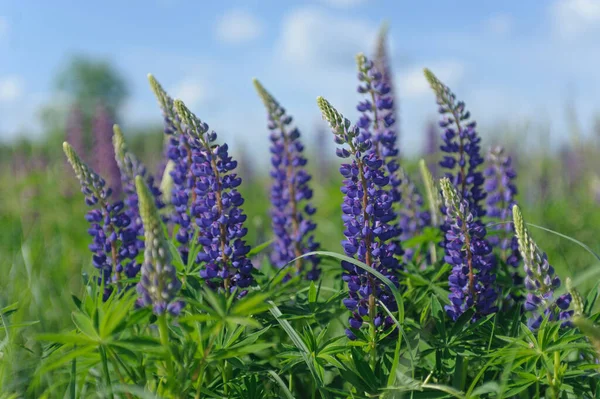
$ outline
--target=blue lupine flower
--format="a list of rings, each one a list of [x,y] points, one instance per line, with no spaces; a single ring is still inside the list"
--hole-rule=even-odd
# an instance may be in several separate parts
[[[220,145],[215,143],[217,136],[214,131],[210,131],[208,125],[200,120],[180,101],[176,100],[174,105],[178,115],[185,125],[185,136],[191,150],[190,157],[192,161],[191,168],[195,181],[192,191],[195,197],[191,205],[191,214],[198,229],[198,243],[203,246],[195,261],[203,264],[200,275],[212,289],[222,289],[227,293],[232,293],[239,289],[238,296],[246,295],[248,286],[253,284],[253,266],[247,255],[250,249],[242,238],[248,233],[244,225],[246,217],[241,208],[244,200],[236,189],[241,183],[241,179],[234,173],[237,163],[229,156],[227,144]]]
[[[86,205],[96,208],[89,211],[86,216],[86,220],[90,223],[89,234],[94,238],[89,247],[93,254],[92,258],[94,267],[100,271],[100,283],[106,284],[105,291],[105,298],[112,290],[109,284],[118,282],[123,276],[124,271],[126,277],[133,277],[137,274],[138,268],[135,264],[135,258],[138,254],[136,229],[131,226],[131,218],[124,212],[125,207],[123,201],[109,202],[112,193],[111,189],[106,187],[105,180],[96,173],[80,159],[71,146],[65,142],[62,147],[81,185],[81,189],[85,196]]]
[[[444,306],[448,314],[454,321],[469,308],[475,308],[474,319],[497,311],[496,302],[498,294],[494,286],[495,280],[495,258],[492,254],[492,248],[485,238],[486,234],[485,228],[479,219],[475,217],[470,208],[470,203],[460,197],[455,188],[448,178],[443,178],[440,183],[445,202],[446,216],[448,227],[446,234],[445,261],[453,266],[449,279],[450,293],[449,297],[451,304]]]
[[[494,227],[495,229],[503,232],[503,234],[490,237],[489,241],[491,245],[499,248],[501,252],[501,258],[509,265],[515,268],[519,266],[520,260],[518,241],[514,233],[514,227],[512,223],[512,208],[516,204],[515,197],[517,193],[517,189],[514,183],[516,177],[516,173],[512,166],[511,158],[505,154],[504,149],[500,147],[491,148],[488,154],[488,166],[485,171],[486,180],[485,187],[487,194],[486,202],[487,208],[486,212],[489,217],[496,219],[502,223]],[[513,276],[519,280],[518,273]]]
[[[542,252],[533,240],[530,235],[518,206],[514,204],[512,211],[514,222],[515,233],[517,237],[526,275],[525,280],[525,287],[528,291],[524,307],[530,314],[528,325],[531,330],[536,330],[540,325],[545,315],[550,321],[562,320],[564,325],[568,325],[574,310],[569,310],[572,298],[570,292],[563,295],[554,300],[554,290],[560,287],[561,283],[560,278],[554,274],[554,269],[549,263],[546,254]]]
[[[402,206],[398,209],[399,222],[399,226],[401,230],[400,241],[406,241],[422,233],[424,228],[431,225],[431,217],[429,212],[424,209],[424,201],[417,188],[406,172],[401,167],[399,170],[399,177],[402,182],[401,186]],[[405,249],[404,260],[412,260],[414,256],[414,249]]]
[[[280,268],[306,253],[317,250],[319,245],[314,239],[313,232],[316,228],[316,224],[311,220],[316,210],[310,202],[313,193],[309,185],[311,178],[305,168],[307,160],[303,155],[304,146],[300,141],[300,133],[298,129],[291,126],[292,117],[286,114],[285,110],[265,88],[258,81],[254,80],[256,90],[267,108],[269,121],[268,127],[271,132],[271,159],[272,169],[271,174],[272,180],[270,200],[272,204],[271,213],[273,230],[276,238],[271,256],[272,263]],[[312,255],[306,258],[300,258],[295,261],[295,268],[297,273],[303,272],[305,263],[309,262],[312,266],[306,272],[306,277],[310,280],[318,279],[320,272],[318,266],[319,260],[317,256]]]
[[[443,117],[439,124],[445,130],[442,134],[443,145],[439,148],[446,154],[440,162],[440,166],[448,170],[445,175],[449,178],[456,188],[462,199],[466,200],[474,217],[479,218],[485,215],[485,211],[480,202],[486,197],[486,193],[481,189],[485,179],[478,167],[485,161],[480,154],[480,138],[475,129],[476,125],[475,121],[469,121],[470,113],[466,111],[464,102],[456,100],[456,96],[451,90],[435,77],[431,71],[425,69],[425,75],[435,93],[440,113]]]
[[[148,75],[149,82],[157,98],[164,117],[164,132],[169,141],[165,150],[169,159],[173,162],[173,167],[170,173],[172,180],[172,188],[169,198],[174,211],[171,217],[172,224],[176,226],[176,237],[180,254],[184,263],[188,263],[189,245],[193,235],[193,227],[192,218],[190,214],[191,204],[195,202],[197,193],[194,189],[196,178],[192,170],[192,152],[199,149],[192,148],[191,139],[184,134],[185,128],[175,110],[173,100],[152,75]]]
[[[325,119],[329,122],[335,136],[335,141],[340,147],[335,151],[340,158],[351,158],[351,162],[342,164],[339,171],[344,178],[342,190],[344,197],[342,208],[346,239],[341,242],[346,254],[366,264],[389,278],[394,284],[398,285],[398,271],[401,267],[397,257],[402,255],[402,248],[393,240],[398,234],[395,223],[396,217],[392,209],[393,198],[386,189],[389,184],[389,178],[385,172],[384,162],[372,151],[372,141],[360,132],[358,127],[351,127],[350,121],[346,119],[324,99],[319,96],[318,103]],[[382,331],[392,326],[392,321],[382,310],[377,301],[380,301],[392,311],[397,311],[397,306],[388,288],[371,274],[349,262],[343,261],[343,280],[347,283],[350,297],[344,301],[344,305],[352,312],[349,322],[351,329],[347,330],[347,336],[354,340],[356,336],[353,330],[360,329],[366,316],[375,330]]]
[[[169,246],[164,234],[162,222],[156,206],[155,197],[146,184],[143,177],[139,175],[135,177],[135,184],[139,199],[139,208],[144,228],[145,244],[144,259],[141,276],[137,289],[140,295],[139,302],[140,306],[152,306],[153,311],[156,315],[160,315],[167,311],[174,315],[178,315],[183,307],[183,302],[175,299],[181,287],[181,283],[177,276],[176,270],[172,263]]]
[[[132,254],[134,260],[140,250],[144,248],[144,241],[139,237],[143,237],[143,226],[139,211],[138,196],[135,184],[135,177],[139,175],[144,179],[150,190],[154,198],[157,209],[161,209],[165,206],[161,198],[161,192],[154,182],[154,177],[148,173],[144,165],[132,153],[128,151],[123,135],[118,125],[114,125],[113,143],[115,151],[116,160],[120,170],[123,190],[125,194],[125,213],[131,221],[130,229],[135,232],[137,238],[129,243],[127,250]],[[141,266],[134,261],[124,267],[127,275],[131,277],[136,275]],[[122,246],[122,251],[125,250]]]

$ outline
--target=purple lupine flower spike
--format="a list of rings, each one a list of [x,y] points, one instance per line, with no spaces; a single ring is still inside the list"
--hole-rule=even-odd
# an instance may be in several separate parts
[[[208,125],[200,120],[179,100],[175,100],[174,105],[178,116],[186,126],[185,136],[190,145],[192,163],[191,168],[196,180],[193,190],[196,196],[191,206],[193,216],[199,232],[198,242],[202,245],[202,250],[197,254],[196,263],[204,263],[200,275],[212,289],[222,289],[228,294],[239,290],[237,296],[243,296],[254,282],[252,274],[253,266],[247,255],[251,248],[243,241],[248,229],[244,227],[246,216],[241,209],[244,199],[236,189],[242,182],[235,172],[237,164],[229,155],[227,144],[215,144],[217,136],[214,131],[210,131]]]
[[[572,297],[569,292],[554,300],[554,290],[560,287],[561,283],[560,278],[554,274],[554,269],[549,263],[546,254],[542,252],[530,236],[519,207],[514,205],[512,211],[515,229],[526,275],[525,280],[525,287],[528,291],[523,309],[530,313],[528,325],[531,330],[536,330],[541,324],[543,317],[547,317],[549,321],[562,321],[563,326],[569,325],[573,310],[569,310]]]
[[[394,141],[398,141],[400,137],[399,121],[398,114],[399,103],[398,98],[395,94],[395,85],[394,87],[390,58],[388,52],[388,27],[385,23],[380,30],[377,40],[376,49],[374,60],[375,68],[381,73],[381,83],[389,89],[388,97],[392,100],[390,108],[388,110],[389,118],[394,120]],[[401,153],[398,151],[396,155],[399,159]]]
[[[440,182],[445,204],[448,229],[446,233],[445,261],[453,267],[449,279],[450,293],[449,297],[451,304],[444,306],[448,314],[454,321],[470,308],[475,310],[473,318],[477,319],[483,316],[497,311],[496,301],[498,294],[495,288],[495,261],[490,244],[485,240],[486,230],[482,223],[473,213],[470,208],[470,203],[462,198],[448,178],[442,178]]]
[[[435,178],[438,174],[438,162],[437,160],[440,147],[439,144],[439,138],[440,136],[438,130],[439,130],[435,123],[431,122],[427,124],[425,135],[425,139],[423,145],[423,156],[431,173]]]
[[[446,154],[440,162],[441,167],[447,169],[446,175],[455,186],[462,199],[466,200],[474,217],[479,218],[485,215],[485,211],[480,202],[486,197],[486,193],[481,189],[485,179],[478,167],[485,161],[480,154],[480,138],[475,129],[476,125],[475,121],[470,121],[470,112],[466,110],[464,102],[456,100],[455,94],[446,86],[429,70],[425,69],[425,76],[435,93],[440,113],[443,117],[439,124],[444,130],[442,137],[443,145],[439,148]]]
[[[183,303],[175,298],[181,287],[181,283],[177,276],[176,270],[172,263],[170,251],[156,203],[156,198],[146,184],[142,175],[136,175],[135,180],[135,185],[139,200],[139,209],[144,228],[145,243],[144,258],[141,277],[136,289],[140,295],[139,302],[140,306],[152,306],[153,312],[157,315],[161,315],[167,312],[177,316],[183,307]]]
[[[487,157],[488,165],[484,173],[486,178],[485,185],[485,189],[487,193],[486,204],[487,206],[486,215],[502,223],[493,228],[504,232],[503,234],[490,237],[489,241],[491,245],[499,248],[501,252],[501,259],[511,266],[515,268],[519,266],[520,260],[520,256],[517,239],[514,235],[514,227],[512,223],[512,209],[516,202],[515,197],[517,193],[517,189],[514,183],[516,177],[516,173],[512,165],[511,157],[506,155],[503,147],[495,147],[490,150]]]
[[[259,95],[267,108],[269,121],[268,127],[271,132],[271,160],[272,168],[271,204],[272,226],[276,239],[271,257],[271,261],[279,268],[286,266],[295,259],[295,267],[296,273],[304,273],[309,280],[317,280],[320,274],[318,257],[314,255],[303,258],[298,258],[309,252],[316,251],[320,245],[315,241],[313,232],[317,228],[312,218],[316,211],[311,202],[313,192],[309,185],[311,177],[306,170],[307,159],[303,155],[304,147],[300,140],[300,133],[298,129],[292,126],[292,117],[286,114],[285,110],[265,88],[255,78],[254,85]],[[305,269],[307,262],[311,267]]]
[[[175,111],[173,99],[168,95],[159,83],[152,75],[148,75],[149,82],[162,110],[164,121],[164,132],[169,141],[166,147],[166,152],[170,161],[172,161],[173,167],[170,171],[172,181],[171,192],[168,196],[173,207],[173,213],[171,217],[171,222],[176,228],[176,238],[179,252],[184,263],[188,263],[189,246],[193,235],[193,228],[192,217],[190,213],[190,205],[196,201],[196,192],[194,188],[196,184],[196,177],[192,169],[192,149],[189,138],[184,133],[184,127],[179,117]]]
[[[394,239],[398,234],[395,222],[396,217],[392,209],[393,199],[387,190],[389,181],[383,161],[371,150],[373,145],[371,139],[362,134],[357,126],[351,127],[350,121],[346,119],[323,98],[319,97],[317,101],[325,119],[329,122],[335,137],[335,141],[339,146],[335,151],[340,158],[350,158],[352,162],[341,165],[340,172],[344,178],[342,190],[344,197],[342,208],[346,239],[341,242],[347,256],[353,257],[378,271],[390,279],[394,284],[398,285],[398,271],[401,267],[398,258],[402,253],[402,249]],[[348,284],[349,296],[343,303],[352,313],[346,333],[350,339],[356,339],[356,331],[362,327],[364,318],[369,317],[372,332],[382,331],[391,327],[393,323],[376,301],[380,301],[392,311],[397,311],[397,306],[387,286],[362,269],[342,260],[343,280]]]
[[[125,207],[123,201],[109,202],[112,192],[106,185],[105,180],[81,160],[70,145],[65,142],[62,147],[81,185],[81,189],[85,196],[86,205],[96,208],[87,212],[86,219],[90,224],[89,233],[93,238],[93,242],[89,247],[93,254],[93,265],[101,273],[100,282],[107,285],[105,289],[105,298],[112,290],[108,283],[118,283],[122,277],[126,266],[135,260],[136,251],[130,252],[129,243],[136,238],[136,231],[131,225],[131,218],[124,212]]]
[[[399,225],[402,232],[400,236],[400,241],[406,241],[422,233],[424,228],[431,225],[431,217],[428,211],[424,209],[424,201],[417,188],[406,172],[401,167],[399,170],[399,176],[402,181],[401,187],[402,205],[398,211],[399,221]],[[410,249],[405,249],[404,257],[405,261],[412,260],[415,254],[414,250]]]
[[[123,190],[125,195],[125,213],[131,221],[130,227],[133,234],[124,241],[121,246],[121,251],[127,251],[132,261],[124,266],[125,275],[129,278],[135,277],[140,269],[141,265],[134,261],[140,250],[144,248],[144,242],[141,238],[144,234],[142,221],[140,215],[138,194],[135,185],[135,177],[140,176],[144,179],[153,196],[157,209],[161,209],[165,206],[161,198],[161,192],[154,182],[154,177],[147,171],[145,167],[133,154],[129,152],[123,135],[118,125],[114,125],[113,143],[117,162],[121,172]]]
[[[93,123],[94,151],[95,170],[101,175],[107,177],[108,185],[112,188],[114,197],[119,198],[122,192],[121,185],[121,176],[119,168],[116,162],[114,150],[112,142],[113,124],[113,119],[108,110],[104,105],[100,104],[96,108]]]

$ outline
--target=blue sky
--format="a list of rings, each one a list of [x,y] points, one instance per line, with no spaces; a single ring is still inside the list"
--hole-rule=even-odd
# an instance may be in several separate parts
[[[390,24],[391,52],[401,110],[402,147],[408,152],[418,152],[426,122],[435,117],[436,105],[421,73],[423,67],[429,67],[464,100],[478,122],[483,136],[511,130],[534,146],[539,142],[530,138],[546,130],[555,145],[568,138],[567,105],[575,107],[582,132],[589,135],[600,106],[600,0],[506,1],[502,2],[460,1],[327,0],[295,1],[254,0],[221,2],[170,0],[79,2],[60,0],[0,0],[0,140],[12,139],[27,131],[39,134],[36,111],[41,105],[66,101],[55,94],[52,79],[72,54],[82,54],[112,60],[131,84],[131,94],[123,113],[123,125],[160,123],[160,113],[146,81],[146,74],[152,72],[174,97],[180,97],[234,147],[245,143],[258,149],[264,139],[265,114],[250,81],[255,76],[289,109],[309,139],[321,119],[314,99],[322,94],[349,117],[355,118],[356,90],[354,55],[360,51],[372,53],[375,35],[382,20]]]

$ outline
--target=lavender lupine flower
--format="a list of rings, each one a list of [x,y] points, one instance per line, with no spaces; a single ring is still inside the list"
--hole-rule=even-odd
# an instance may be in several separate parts
[[[377,70],[382,74],[381,79],[381,83],[389,88],[388,98],[392,99],[391,106],[387,111],[389,117],[395,121],[394,126],[394,141],[398,141],[400,136],[399,133],[399,123],[398,112],[399,104],[398,97],[394,95],[395,89],[391,70],[390,59],[388,52],[388,45],[387,41],[388,35],[388,27],[385,23],[381,28],[377,39],[375,56],[374,57],[374,63]],[[396,157],[400,157],[399,149],[397,149]]]
[[[70,145],[65,142],[62,147],[81,185],[81,189],[85,196],[86,205],[96,208],[89,211],[86,216],[86,220],[90,223],[89,234],[94,238],[89,247],[93,254],[93,266],[99,270],[101,275],[100,282],[106,284],[119,281],[123,276],[124,270],[127,277],[133,277],[137,271],[134,263],[137,250],[135,243],[137,238],[135,229],[131,227],[131,220],[124,210],[124,205],[123,201],[109,202],[112,192],[106,185],[105,180],[81,160]],[[105,290],[105,296],[110,294],[111,288],[107,286]]]
[[[433,176],[437,176],[438,172],[437,162],[439,149],[439,136],[438,128],[435,123],[431,122],[427,124],[425,135],[425,139],[423,145],[423,158],[427,161],[427,165]]]
[[[154,93],[157,98],[164,117],[164,133],[169,139],[165,149],[171,164],[167,164],[171,179],[171,192],[166,195],[170,200],[174,210],[170,221],[176,226],[176,237],[180,254],[184,263],[188,262],[189,245],[193,235],[193,227],[192,218],[190,214],[191,204],[195,202],[197,194],[195,190],[196,178],[192,170],[192,149],[190,143],[190,139],[184,132],[184,128],[174,108],[174,101],[165,91],[159,83],[152,75],[148,75],[149,82]]]
[[[429,70],[424,69],[425,76],[435,93],[439,107],[439,112],[443,117],[439,124],[444,130],[442,135],[443,145],[439,148],[446,154],[440,163],[441,167],[448,170],[445,175],[449,178],[456,188],[461,198],[467,201],[474,218],[479,218],[485,215],[485,210],[480,203],[485,198],[486,194],[482,189],[484,178],[478,167],[485,161],[480,154],[480,138],[475,129],[476,125],[475,121],[469,122],[470,112],[466,111],[464,102],[456,100],[455,94],[446,86]]]
[[[92,127],[94,142],[94,165],[99,174],[107,178],[109,185],[113,190],[114,197],[120,197],[121,193],[121,177],[118,165],[116,164],[114,149],[112,143],[113,120],[107,108],[100,103],[96,108]]]
[[[292,117],[286,114],[285,110],[267,90],[255,78],[254,85],[268,112],[268,127],[271,132],[271,163],[273,168],[271,172],[272,181],[270,198],[272,205],[271,211],[272,227],[276,237],[271,258],[272,263],[280,268],[285,266],[295,259],[295,273],[304,273],[309,280],[317,280],[320,274],[319,267],[319,259],[315,254],[304,258],[298,258],[309,252],[316,251],[320,245],[314,240],[313,232],[317,228],[312,218],[316,211],[311,202],[313,192],[309,185],[311,177],[305,168],[307,161],[303,154],[304,147],[300,140],[300,133],[298,129],[292,126]]]
[[[554,290],[560,287],[561,283],[559,276],[555,276],[554,269],[549,263],[546,254],[542,252],[530,236],[519,207],[515,204],[512,210],[514,222],[515,233],[517,237],[526,275],[525,280],[525,286],[528,291],[524,307],[530,314],[528,325],[531,330],[538,329],[545,315],[550,321],[558,320],[563,321],[563,325],[567,325],[573,313],[569,308],[572,300],[571,293],[566,293],[554,300]]]
[[[487,207],[486,214],[490,217],[496,219],[502,224],[495,226],[495,229],[505,232],[503,234],[490,237],[489,241],[492,246],[498,247],[501,251],[501,259],[514,268],[519,267],[520,257],[517,238],[514,235],[514,228],[511,222],[512,218],[512,207],[516,204],[515,197],[517,193],[517,189],[514,183],[516,177],[516,173],[512,165],[511,157],[506,155],[503,147],[495,147],[489,150],[487,158],[489,164],[484,173],[486,178],[485,183],[485,189],[487,193],[486,203]]]
[[[134,260],[139,250],[144,249],[144,241],[139,238],[144,235],[142,222],[139,210],[138,195],[135,185],[135,176],[142,176],[149,188],[153,196],[157,209],[161,209],[165,206],[161,199],[161,192],[154,182],[154,177],[148,173],[145,167],[133,154],[129,152],[123,135],[118,125],[114,125],[114,129],[113,142],[117,163],[121,171],[122,182],[123,190],[125,194],[125,213],[131,220],[130,228],[135,231],[136,239],[130,241],[128,250],[133,256]],[[134,277],[142,266],[133,261],[125,267],[125,272],[128,277]]]
[[[448,178],[442,178],[440,182],[445,204],[448,229],[446,233],[445,261],[453,267],[449,279],[450,293],[449,297],[451,304],[444,306],[448,314],[454,321],[469,308],[473,308],[475,312],[473,318],[477,319],[483,316],[497,311],[496,301],[498,294],[494,286],[495,280],[495,259],[492,253],[492,248],[485,238],[486,234],[485,228],[479,219],[471,211],[469,202],[461,198],[455,187]]]
[[[399,177],[402,182],[401,187],[402,205],[398,211],[399,221],[399,225],[401,230],[400,241],[406,241],[422,233],[424,228],[431,224],[431,217],[428,211],[424,209],[424,201],[417,188],[404,169],[399,168]],[[404,260],[412,260],[414,256],[414,250],[410,249],[405,249]]]
[[[366,94],[368,98],[358,104],[357,108],[362,114],[357,124],[362,136],[369,139],[373,144],[370,149],[376,156],[384,161],[390,180],[390,191],[396,204],[401,201],[401,181],[399,177],[397,138],[395,130],[394,100],[391,94],[391,87],[383,80],[382,75],[364,55],[358,54],[357,59],[359,85],[357,91]]]
[[[197,194],[191,206],[193,216],[199,231],[198,242],[203,246],[195,261],[203,264],[200,275],[212,289],[222,288],[228,295],[239,289],[238,296],[244,296],[247,292],[246,288],[252,285],[254,280],[252,274],[253,266],[247,255],[250,249],[242,238],[248,233],[244,225],[246,217],[241,208],[244,200],[236,188],[241,184],[241,180],[234,171],[238,163],[229,156],[227,144],[220,145],[215,143],[217,136],[214,131],[210,131],[208,125],[197,118],[179,99],[174,104],[177,114],[186,126],[186,136],[189,140],[192,162],[192,171],[197,180],[193,190]]]
[[[174,315],[178,315],[183,307],[183,302],[174,299],[182,286],[171,260],[170,250],[165,236],[161,219],[157,209],[155,196],[149,189],[141,175],[136,175],[135,180],[135,185],[139,200],[139,209],[144,228],[145,245],[143,266],[140,280],[137,286],[137,290],[140,295],[139,302],[140,306],[152,306],[153,312],[157,315],[162,315],[166,311]]]
[[[371,149],[373,144],[370,139],[361,133],[358,127],[351,127],[350,121],[346,119],[323,98],[319,97],[317,101],[324,117],[329,123],[335,136],[335,142],[341,146],[336,149],[336,154],[341,158],[351,158],[351,162],[342,164],[340,171],[344,179],[342,190],[344,197],[342,208],[346,239],[341,242],[345,253],[378,271],[398,285],[398,271],[401,267],[397,257],[403,254],[401,247],[392,239],[398,235],[393,208],[393,198],[386,189],[389,184],[389,178],[386,174],[384,163]],[[343,279],[348,285],[350,294],[343,304],[353,313],[349,320],[350,328],[345,331],[349,339],[356,339],[355,331],[361,328],[366,317],[371,326],[372,334],[384,330],[392,326],[392,319],[385,315],[378,303],[379,300],[392,311],[397,311],[397,306],[387,286],[364,270],[348,262],[342,261]]]

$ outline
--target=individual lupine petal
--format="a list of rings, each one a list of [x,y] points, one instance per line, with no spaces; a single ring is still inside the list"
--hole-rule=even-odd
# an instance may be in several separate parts
[[[195,260],[198,263],[204,263],[200,273],[210,287],[216,289],[223,289],[227,295],[239,288],[246,288],[253,284],[253,266],[247,255],[250,249],[243,239],[247,233],[244,223],[247,217],[240,208],[244,201],[241,195],[236,189],[242,181],[235,173],[237,163],[229,156],[227,144],[215,144],[217,137],[216,133],[210,130],[208,125],[195,116],[180,100],[174,100],[174,106],[178,116],[185,128],[183,136],[189,142],[191,165],[194,178],[193,191],[194,197],[191,205],[193,220],[198,230],[198,242],[204,247]],[[248,290],[240,290],[237,295],[240,297],[246,294]],[[181,237],[188,240],[192,237]]]
[[[554,299],[554,290],[560,286],[560,281],[559,277],[554,275],[554,268],[549,265],[547,257],[540,249],[531,237],[527,228],[520,210],[517,205],[513,205],[512,211],[515,231],[526,274],[525,283],[525,287],[530,291],[527,296],[529,301],[535,303],[539,307],[527,309],[531,311],[529,327],[533,330],[537,329],[539,326],[538,320],[544,315],[548,317],[550,321],[561,320],[563,326],[569,325],[569,321],[573,311],[568,310],[573,299],[571,292]],[[576,298],[575,303],[576,308],[580,307],[579,302],[580,298]]]
[[[320,272],[318,267],[319,261],[318,257],[313,255],[306,258],[299,257],[319,248],[312,233],[316,227],[310,217],[316,212],[310,201],[312,197],[312,191],[309,186],[311,177],[304,168],[307,162],[303,154],[303,146],[299,140],[300,136],[298,129],[291,127],[291,117],[287,115],[285,110],[267,90],[255,78],[254,85],[267,110],[269,121],[268,125],[271,132],[272,175],[271,196],[271,207],[272,226],[276,239],[271,257],[272,262],[278,267],[284,267],[295,259],[296,273],[304,272],[307,277],[314,279],[319,277]],[[304,270],[307,262],[311,264],[310,270]]]
[[[325,100],[319,96],[317,101],[325,119],[329,122],[335,136],[336,144],[348,146],[344,148],[350,157],[351,163],[343,164],[340,171],[344,178],[342,190],[344,194],[342,209],[345,228],[344,233],[346,239],[342,242],[346,255],[351,256],[383,274],[398,286],[398,272],[401,267],[397,257],[403,254],[401,246],[393,240],[398,234],[394,221],[395,217],[392,207],[393,200],[386,187],[389,182],[383,161],[373,152],[368,150],[372,147],[371,139],[359,133],[357,129]],[[343,273],[342,278],[348,285],[351,297],[344,301],[345,306],[353,311],[349,322],[351,329],[346,330],[347,337],[352,340],[356,339],[356,335],[352,330],[361,327],[363,318],[368,315],[375,331],[382,331],[391,328],[394,324],[381,322],[385,317],[383,308],[379,305],[379,301],[392,311],[397,311],[397,306],[387,286],[370,274],[348,262],[342,262]]]
[[[475,309],[474,319],[497,311],[495,304],[497,297],[497,291],[495,285],[495,259],[491,252],[491,248],[485,237],[486,233],[481,221],[474,216],[471,212],[469,203],[462,198],[448,178],[442,178],[440,184],[445,202],[447,229],[446,234],[445,259],[453,268],[449,278],[450,293],[449,297],[451,304],[444,307],[449,315],[454,321],[468,309],[472,307]]]
[[[145,244],[144,259],[140,281],[138,285],[138,291],[140,295],[139,303],[143,306],[151,306],[155,314],[159,315],[167,311],[174,315],[179,314],[184,303],[175,299],[181,287],[181,283],[177,276],[176,270],[172,263],[169,246],[164,234],[162,222],[156,206],[154,196],[144,181],[143,177],[138,175],[135,179],[135,184],[139,199],[139,208],[144,228]]]

